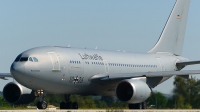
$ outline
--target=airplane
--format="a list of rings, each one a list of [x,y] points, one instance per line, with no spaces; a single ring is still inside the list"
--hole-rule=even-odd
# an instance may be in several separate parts
[[[115,96],[121,101],[129,103],[129,109],[146,109],[146,105],[145,101],[151,94],[153,88],[175,75],[188,79],[190,74],[200,74],[200,70],[181,70],[186,66],[196,64],[200,64],[200,61],[193,61],[181,56],[189,8],[190,0],[177,0],[168,19],[159,39],[153,48],[146,53],[139,53],[114,51],[94,49],[78,48],[54,46],[38,47],[27,50],[18,55],[10,67],[10,73],[0,73],[0,78],[5,79],[8,77],[13,77],[15,81],[6,84],[3,90],[3,95],[6,101],[12,104],[27,104],[33,101],[36,97],[40,98],[37,104],[37,109],[46,109],[48,105],[44,99],[47,93],[62,94],[65,96],[65,102],[60,102],[60,109],[78,109],[78,105],[77,102],[70,102],[70,94],[84,95]]]

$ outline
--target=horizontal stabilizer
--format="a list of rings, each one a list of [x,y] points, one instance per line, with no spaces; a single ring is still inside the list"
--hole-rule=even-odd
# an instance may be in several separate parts
[[[200,64],[200,61],[188,61],[184,62],[178,62],[177,61],[176,66],[184,66],[189,65]]]

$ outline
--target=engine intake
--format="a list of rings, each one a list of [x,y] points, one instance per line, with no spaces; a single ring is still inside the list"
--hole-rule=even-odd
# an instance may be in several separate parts
[[[122,81],[117,85],[116,90],[116,95],[118,99],[124,102],[133,103],[139,103],[143,102],[150,96],[151,92],[151,91],[148,85],[144,82],[138,79],[127,79]]]
[[[36,97],[35,98],[34,91],[23,86],[16,82],[11,82],[7,84],[6,84],[4,88],[3,89],[3,96],[6,101],[12,104],[27,104],[34,101]]]

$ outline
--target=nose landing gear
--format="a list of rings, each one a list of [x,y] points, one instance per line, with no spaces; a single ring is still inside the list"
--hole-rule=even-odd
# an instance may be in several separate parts
[[[73,102],[73,104],[70,100],[70,95],[65,95],[65,101],[67,102],[61,102],[60,105],[60,109],[78,109],[78,103],[77,102]]]
[[[46,94],[43,90],[37,90],[35,94],[35,95],[39,97],[39,101],[37,103],[37,108],[40,109],[46,109],[48,105],[46,102],[45,100],[44,102],[44,96],[45,98]]]

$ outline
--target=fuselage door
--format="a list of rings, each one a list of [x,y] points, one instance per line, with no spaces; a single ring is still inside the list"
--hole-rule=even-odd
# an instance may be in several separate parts
[[[109,69],[108,64],[106,60],[103,60],[105,68],[105,72],[108,73],[109,71]]]
[[[53,66],[52,71],[56,72],[60,71],[60,63],[56,53],[54,52],[48,52],[49,55],[52,62],[52,68]]]

